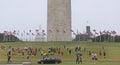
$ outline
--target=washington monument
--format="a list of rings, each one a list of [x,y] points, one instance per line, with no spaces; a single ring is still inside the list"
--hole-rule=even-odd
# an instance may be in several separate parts
[[[48,0],[48,4],[47,19],[47,41],[71,41],[71,0]]]

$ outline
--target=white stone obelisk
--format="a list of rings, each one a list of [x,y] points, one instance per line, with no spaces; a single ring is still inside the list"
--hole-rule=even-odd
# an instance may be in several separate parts
[[[47,41],[71,41],[71,0],[48,0],[47,16]]]

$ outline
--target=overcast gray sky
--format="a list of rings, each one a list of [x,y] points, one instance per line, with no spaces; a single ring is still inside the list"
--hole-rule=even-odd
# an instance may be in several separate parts
[[[86,25],[90,25],[91,27],[91,29],[96,29],[97,31],[110,30],[116,30],[118,33],[119,35],[120,31],[120,0],[72,0],[72,28],[76,33],[77,29],[80,33],[81,32],[85,31],[85,27]],[[42,28],[46,30],[47,24],[47,0],[0,0],[0,32],[4,31],[5,30],[27,30],[31,29],[32,30],[39,29],[37,28],[41,25]],[[88,20],[88,24],[87,22]]]

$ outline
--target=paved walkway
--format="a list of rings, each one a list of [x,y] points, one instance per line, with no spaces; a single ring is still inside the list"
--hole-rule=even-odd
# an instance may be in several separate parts
[[[1,65],[24,65],[22,64],[0,64]]]

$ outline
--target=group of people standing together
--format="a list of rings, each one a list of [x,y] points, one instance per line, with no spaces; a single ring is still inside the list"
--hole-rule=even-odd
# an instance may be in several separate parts
[[[77,64],[81,63],[82,65],[83,59],[83,55],[81,50],[79,46],[79,50],[77,47],[76,54],[76,64]],[[89,53],[88,53],[91,58],[91,59],[94,65],[95,63],[96,65],[97,59],[98,61],[97,53],[89,51]],[[106,53],[104,49],[102,50],[104,51],[100,50],[99,50],[98,54],[100,55],[98,56],[103,56],[105,60],[106,56]]]
[[[21,57],[25,58],[24,56],[26,56],[26,59],[30,59],[29,58],[31,55],[36,56],[38,50],[39,52],[40,50],[36,48],[35,49],[28,47],[26,47],[22,49],[19,48],[15,49],[10,46],[8,46],[8,50],[7,55],[8,63],[9,63],[13,62],[11,60],[11,56],[14,55],[18,55],[15,53],[18,53],[22,55]]]

